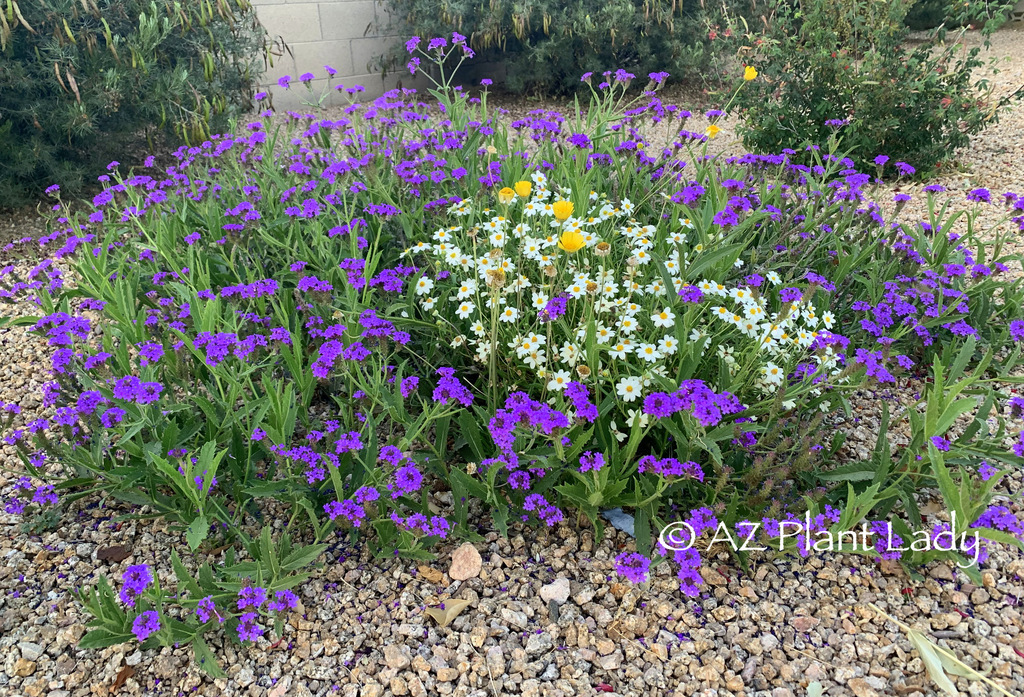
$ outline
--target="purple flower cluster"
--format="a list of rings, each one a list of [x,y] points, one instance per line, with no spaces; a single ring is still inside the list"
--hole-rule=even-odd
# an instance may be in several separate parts
[[[532,513],[549,527],[553,527],[564,519],[564,513],[557,507],[549,503],[543,495],[539,494],[530,494],[526,496],[523,505],[523,510],[528,513]]]
[[[238,297],[244,299],[255,299],[263,297],[271,296],[276,293],[279,288],[278,281],[271,279],[265,279],[247,284],[240,284],[232,286],[227,286],[221,289],[220,296],[224,298]]]
[[[592,472],[597,472],[601,470],[606,463],[603,454],[591,451],[586,451],[579,459],[579,470],[581,473]]]
[[[618,555],[615,560],[615,568],[617,573],[633,583],[638,584],[646,582],[648,579],[651,560],[648,558],[636,553],[629,553],[625,552]]]
[[[680,461],[674,457],[658,458],[653,455],[645,455],[638,460],[638,473],[651,473],[666,477],[678,477],[689,476],[703,483],[704,477],[703,471],[697,463],[690,461]]]
[[[436,537],[440,539],[446,539],[452,528],[448,520],[440,516],[433,516],[428,519],[425,515],[417,513],[404,518],[396,512],[390,513],[390,519],[398,528],[419,536]]]
[[[489,432],[495,444],[502,453],[502,459],[509,468],[513,469],[518,466],[518,457],[514,448],[517,430],[522,429],[529,432],[538,432],[550,437],[557,437],[560,431],[567,430],[571,425],[565,414],[542,402],[536,401],[523,392],[514,392],[507,397],[503,408],[496,411],[488,425]]]
[[[122,588],[119,594],[120,599],[129,607],[135,607],[135,600],[139,596],[150,586],[153,581],[153,576],[148,566],[144,564],[130,566],[126,569],[122,577]]]
[[[680,412],[689,412],[701,426],[708,427],[718,425],[725,415],[737,413],[743,410],[743,406],[735,396],[727,392],[719,394],[710,389],[703,380],[685,380],[674,393],[658,392],[649,394],[644,401],[643,412],[657,418],[666,418]]]
[[[455,375],[455,369],[443,366],[436,371],[440,378],[436,384],[432,394],[432,398],[436,403],[447,404],[454,401],[464,407],[469,407],[473,400],[473,396],[469,390]]]
[[[541,322],[553,322],[566,314],[569,296],[564,294],[560,294],[553,297],[548,301],[543,309],[538,312],[538,317]]]
[[[161,629],[158,612],[154,611],[146,611],[139,614],[134,620],[132,626],[132,630],[139,642],[143,642]]]
[[[583,383],[574,381],[566,384],[563,393],[564,397],[572,406],[576,413],[577,418],[590,423],[594,422],[598,417],[598,412],[597,408],[591,401],[591,397],[589,389]]]

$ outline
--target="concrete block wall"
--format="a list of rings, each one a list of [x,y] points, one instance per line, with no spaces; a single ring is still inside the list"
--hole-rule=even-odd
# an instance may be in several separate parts
[[[319,96],[327,86],[325,65],[329,65],[338,71],[330,84],[361,85],[366,90],[358,97],[362,100],[372,99],[397,86],[423,88],[422,82],[403,72],[385,78],[369,64],[375,57],[385,53],[396,44],[403,43],[406,37],[386,34],[390,19],[386,8],[376,0],[252,0],[259,19],[272,38],[282,38],[291,52],[275,58],[262,80],[273,95],[274,106],[279,110],[298,109],[304,101],[310,101],[309,91],[297,81],[300,75],[309,71],[318,77],[312,84],[314,95]],[[347,104],[345,96],[332,89],[328,105]],[[287,91],[279,87],[276,81],[284,75],[292,76],[293,84]]]

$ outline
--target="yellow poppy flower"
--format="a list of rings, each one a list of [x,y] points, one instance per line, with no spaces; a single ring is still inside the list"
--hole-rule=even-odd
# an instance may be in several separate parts
[[[585,246],[585,238],[579,231],[573,230],[566,230],[560,237],[558,243],[559,248],[572,254]]]
[[[721,130],[717,125],[713,124],[707,128],[706,133],[708,137],[713,139]]]
[[[530,181],[522,180],[515,183],[514,188],[516,194],[523,198],[525,198],[529,196],[532,190],[532,185]]]
[[[758,75],[757,70],[752,66],[746,66],[744,72],[744,81],[751,81],[755,79]]]
[[[574,205],[571,201],[558,201],[553,204],[552,209],[555,217],[559,222],[564,221],[573,213]]]
[[[512,188],[504,187],[498,193],[498,198],[501,204],[508,204],[514,199],[515,193]]]

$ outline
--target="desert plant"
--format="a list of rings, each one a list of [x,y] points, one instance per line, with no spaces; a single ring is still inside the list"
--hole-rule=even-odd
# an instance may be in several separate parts
[[[143,0],[52,0],[17,3],[11,0],[0,15],[0,186],[0,207],[14,206],[38,196],[46,186],[59,185],[69,192],[80,190],[89,173],[118,156],[125,156],[125,142],[160,128],[180,139],[198,142],[226,125],[230,116],[251,105],[252,90],[263,64],[264,32],[247,0],[184,3]]]
[[[763,78],[753,89],[744,91],[734,105],[744,121],[741,133],[747,146],[760,153],[825,141],[838,130],[844,149],[864,161],[882,154],[891,162],[912,162],[922,176],[946,162],[978,132],[994,121],[1014,96],[993,98],[986,79],[977,80],[973,71],[987,64],[980,57],[981,47],[966,47],[958,41],[962,33],[950,36],[942,25],[921,42],[908,46],[904,20],[911,2],[880,3],[869,0],[849,0],[839,3],[814,0],[797,4],[786,0],[772,0],[767,28],[746,42],[755,48],[744,54],[744,60],[756,66]],[[987,38],[1004,20],[1007,7],[974,2],[956,6],[957,24],[980,23]],[[883,168],[885,174],[896,174],[891,164]]]

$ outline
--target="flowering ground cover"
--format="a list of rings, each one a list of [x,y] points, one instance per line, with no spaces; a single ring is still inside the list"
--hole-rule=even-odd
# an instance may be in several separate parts
[[[842,155],[842,124],[820,145],[773,155],[707,156],[718,126],[689,132],[690,113],[657,97],[664,75],[652,74],[640,95],[627,91],[637,77],[619,71],[584,77],[595,99],[586,113],[536,113],[512,122],[442,79],[429,103],[399,90],[329,121],[296,113],[278,130],[266,112],[237,131],[176,152],[177,163],[160,176],[134,175],[113,164],[88,214],[70,214],[56,196],[50,232],[36,242],[48,255],[25,275],[4,266],[0,295],[36,305],[37,316],[12,322],[30,326],[53,347],[52,376],[41,398],[51,417],[23,422],[18,404],[5,403],[7,444],[18,447],[25,470],[5,508],[39,527],[59,508],[99,493],[169,522],[182,540],[171,554],[176,578],[158,579],[144,563],[81,590],[80,599],[96,619],[82,646],[191,644],[203,669],[221,675],[209,637],[249,643],[281,635],[312,563],[339,539],[358,541],[380,556],[427,561],[439,540],[480,540],[470,512],[482,504],[505,536],[512,525],[589,528],[601,539],[609,508],[631,511],[636,541],[617,561],[619,575],[639,585],[668,565],[685,597],[702,592],[704,559],[696,549],[668,549],[656,533],[676,520],[709,537],[723,524],[739,536],[778,541],[787,523],[812,520],[810,534],[847,531],[866,521],[874,535],[865,554],[917,568],[937,558],[963,563],[975,579],[992,545],[1023,545],[1021,522],[990,499],[1000,480],[1024,462],[1017,420],[1022,403],[998,388],[1014,381],[1024,332],[1018,258],[1006,251],[1006,229],[1024,228],[1024,199],[1012,192],[970,191],[962,209],[937,204],[940,187],[925,188],[926,220],[900,218],[906,199],[874,202],[886,154],[858,164]],[[822,427],[828,418],[848,410],[853,391],[890,385],[905,375],[928,379],[904,446],[893,449],[884,437],[864,461],[839,461],[844,435]],[[409,42],[410,53],[440,62],[464,52],[462,37]],[[924,523],[917,499],[924,488],[937,489],[954,520],[945,528]],[[980,535],[955,549],[899,549],[901,540]],[[799,557],[814,552],[811,537],[790,536],[785,547]],[[668,122],[675,137],[657,148],[645,131]],[[224,564],[196,564],[194,553],[227,550]],[[285,511],[287,531],[259,522]],[[980,209],[1003,211],[990,230]],[[893,164],[904,177],[915,174],[910,163]],[[749,66],[736,87],[758,77]]]

